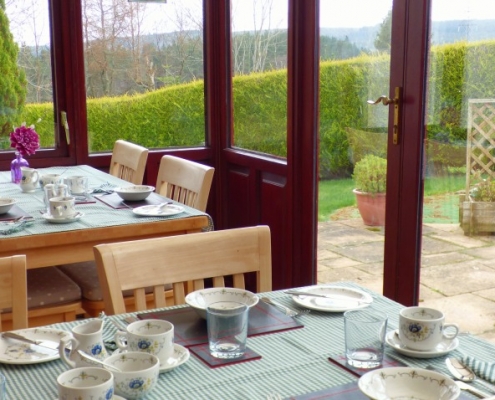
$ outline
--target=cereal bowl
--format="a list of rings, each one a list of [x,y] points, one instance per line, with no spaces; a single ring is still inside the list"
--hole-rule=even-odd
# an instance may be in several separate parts
[[[5,214],[10,211],[10,210],[14,205],[16,202],[16,200],[12,198],[6,198],[0,197],[0,214]]]
[[[119,187],[114,189],[114,192],[118,194],[123,200],[128,201],[140,201],[145,199],[156,189],[152,186],[144,185],[131,185],[133,186]]]
[[[198,314],[203,318],[206,319],[206,308],[211,304],[217,302],[232,302],[232,301],[245,304],[249,308],[256,305],[259,301],[259,297],[253,293],[244,289],[215,287],[215,288],[202,289],[190,293],[186,296],[185,300],[188,305],[195,309]]]
[[[140,399],[146,397],[154,388],[158,380],[160,363],[159,359],[154,355],[143,352],[122,352],[118,351],[111,356],[105,359],[105,363],[118,368],[122,372],[117,372],[112,369],[112,373],[114,377],[114,385],[116,394],[127,399]]]
[[[460,390],[453,380],[443,374],[433,371],[419,368],[399,367],[394,367],[390,368],[384,368],[371,371],[363,375],[358,381],[358,385],[361,392],[371,399],[375,400],[410,399],[435,400],[452,400],[457,399],[460,395]]]

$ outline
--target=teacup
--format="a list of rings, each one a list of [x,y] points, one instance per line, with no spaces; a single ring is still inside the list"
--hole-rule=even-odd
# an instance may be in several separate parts
[[[62,176],[59,174],[45,174],[40,177],[40,183],[43,188],[44,188],[44,186],[48,184],[52,184],[56,185],[62,183]]]
[[[69,188],[71,194],[81,195],[86,193],[88,189],[88,177],[84,176],[77,176],[73,175],[75,176],[70,176],[66,178],[65,177],[65,182]]]
[[[69,194],[67,185],[63,184],[58,185],[50,184],[46,184],[43,189],[44,191],[44,202],[47,208],[47,213],[51,215],[50,206],[50,199],[56,197],[67,197]]]
[[[128,325],[125,332],[117,332],[115,336],[115,341],[120,349],[133,351],[144,352],[157,356],[163,365],[172,356],[173,352],[174,325],[169,322],[162,320],[148,319],[134,322]],[[127,345],[123,342],[127,339]]]
[[[49,199],[50,207],[50,213],[54,218],[58,218],[62,219],[67,218],[71,218],[77,213],[75,207],[75,198],[70,196],[63,196],[59,197],[54,197]]]
[[[159,358],[153,355],[141,352],[129,352],[121,353],[117,352],[105,360],[105,363],[117,367],[122,372],[113,371],[115,387],[115,393],[127,399],[140,399],[146,396],[154,387],[158,379],[160,363]]]
[[[90,400],[97,399],[112,399],[114,391],[114,378],[111,372],[102,368],[94,367],[83,367],[69,370],[59,375],[57,380],[59,399],[63,400],[68,399]]]
[[[26,167],[21,167],[21,173],[22,175],[20,183],[21,190],[24,192],[33,192],[38,185],[39,179],[39,174],[37,170],[32,168]]]
[[[444,340],[452,340],[459,334],[459,325],[452,323],[448,324],[444,323],[445,317],[441,311],[436,309],[423,307],[408,307],[401,310],[399,316],[399,338],[403,345],[414,350],[424,351],[433,349]],[[446,328],[452,328],[447,334]]]

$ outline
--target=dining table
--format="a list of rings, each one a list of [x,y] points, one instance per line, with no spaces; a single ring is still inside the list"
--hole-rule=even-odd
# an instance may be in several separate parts
[[[204,320],[198,320],[198,315],[187,305],[178,305],[165,308],[118,315],[104,316],[103,339],[108,346],[112,345],[118,324],[125,324],[136,319],[160,318],[170,320],[175,325],[175,344],[182,343],[183,347],[189,349],[189,358],[184,362],[160,374],[157,384],[146,399],[292,399],[299,400],[322,399],[367,399],[358,389],[357,382],[363,371],[355,370],[346,366],[344,354],[344,314],[336,308],[330,310],[314,309],[297,317],[288,317],[277,308],[260,301],[256,306],[263,304],[258,312],[264,315],[264,322],[251,327],[251,318],[256,325],[253,315],[254,307],[249,314],[250,322],[246,357],[235,362],[215,363],[200,353],[208,346],[200,341],[206,334],[191,334],[193,324],[198,330],[206,329]],[[8,399],[44,399],[53,400],[57,398],[57,376],[70,368],[59,359],[29,364],[3,362],[0,353],[0,372],[6,376]],[[431,365],[448,375],[445,363],[446,356],[460,357],[467,354],[482,361],[495,360],[495,345],[470,334],[458,336],[458,346],[446,354],[425,358],[420,358],[398,352],[387,344],[383,367],[404,366],[422,368]],[[364,293],[372,298],[371,305],[366,305],[388,314],[388,333],[398,328],[398,315],[403,306],[398,303],[353,282],[337,282],[328,286]],[[296,310],[304,308],[281,289],[258,295],[270,299]],[[72,328],[88,320],[81,320],[50,325],[52,329],[70,332]],[[463,390],[460,399],[476,398]],[[483,386],[474,381],[473,385],[483,391]]]
[[[173,201],[154,192],[144,202],[150,204],[174,203],[183,208],[183,212],[173,215],[141,215],[135,213],[139,202],[122,201],[112,189],[133,185],[126,181],[87,165],[41,168],[37,170],[41,177],[47,174],[58,174],[63,178],[71,176],[88,176],[88,192],[76,198],[76,209],[79,213],[77,218],[69,223],[55,223],[47,217],[43,190],[40,185],[32,192],[23,192],[19,185],[11,182],[10,171],[0,171],[0,197],[14,198],[17,202],[9,215],[20,215],[26,218],[17,226],[7,219],[8,215],[0,214],[0,257],[22,254],[26,255],[28,269],[38,268],[94,260],[93,247],[98,244],[125,241],[213,230],[212,218],[206,213]]]

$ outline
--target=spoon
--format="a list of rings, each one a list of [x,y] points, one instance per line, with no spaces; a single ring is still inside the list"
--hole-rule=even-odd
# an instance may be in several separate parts
[[[455,358],[451,357],[445,360],[447,367],[454,377],[459,380],[466,382],[477,382],[483,386],[490,391],[495,393],[495,387],[486,382],[481,379],[477,379],[477,375],[467,366],[463,364],[460,360]]]
[[[101,360],[95,358],[85,353],[81,350],[78,350],[78,353],[82,359],[89,363],[93,363],[98,364],[115,372],[122,372],[120,369],[112,365],[108,364]]]
[[[486,399],[489,395],[482,391],[464,382],[457,379],[457,378],[453,378],[457,386],[462,390],[468,391],[470,393],[480,398],[485,399]],[[439,372],[439,373],[444,374],[444,372],[437,368],[431,365],[426,366],[427,371],[428,370]]]

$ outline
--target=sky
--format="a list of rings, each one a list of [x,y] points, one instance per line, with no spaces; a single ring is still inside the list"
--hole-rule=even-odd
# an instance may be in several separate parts
[[[392,0],[320,0],[320,27],[348,27],[353,28],[376,25],[381,23],[391,8]],[[264,27],[285,29],[287,25],[287,0],[232,0],[233,20],[234,31],[252,30],[255,25],[255,20],[258,27],[263,21]],[[30,28],[35,20],[39,26],[37,30],[41,42],[48,42],[48,26],[42,22],[47,19],[46,1],[34,0],[6,0],[8,16],[11,21],[11,28],[17,41],[33,44],[33,32]],[[432,0],[432,20],[495,19],[495,13],[494,0]],[[159,4],[147,3],[147,9],[150,29],[152,33],[159,25],[162,32],[177,30],[175,25],[164,21],[163,15],[173,18],[176,14],[176,5],[185,6],[197,12],[196,18],[201,17],[201,8],[202,0],[167,0],[167,4]],[[23,4],[33,4],[37,9],[35,15],[31,16],[23,10]],[[262,17],[262,5],[271,3],[271,7],[265,8],[265,18]],[[252,11],[256,5],[257,12]]]

